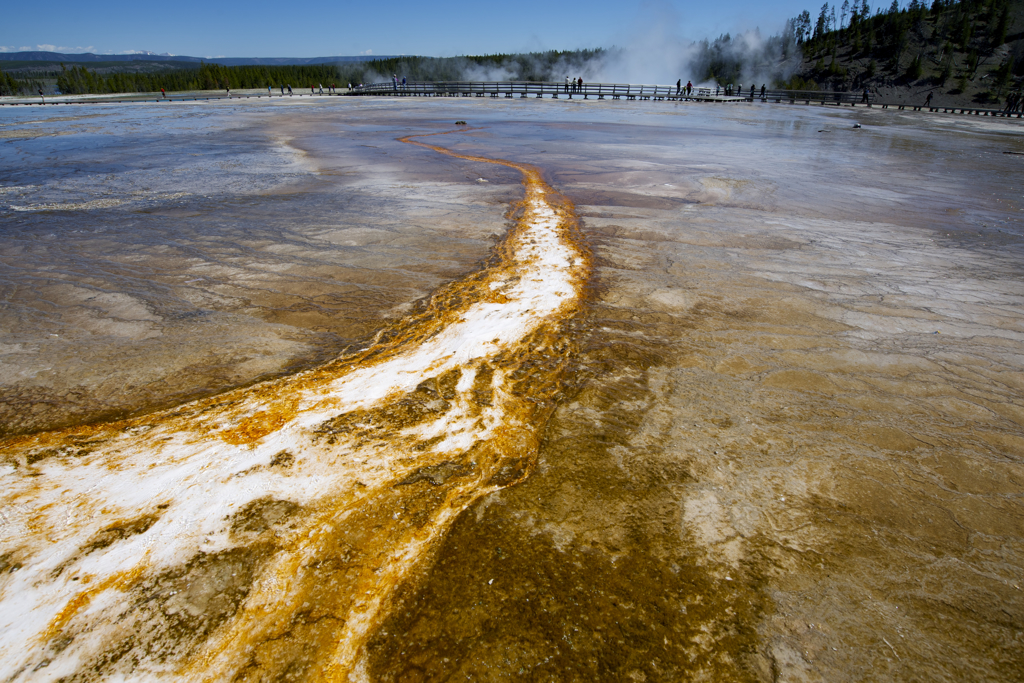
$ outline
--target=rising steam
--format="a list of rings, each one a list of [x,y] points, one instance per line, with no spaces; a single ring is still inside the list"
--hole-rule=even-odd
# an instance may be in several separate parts
[[[448,58],[406,57],[372,62],[361,65],[343,65],[341,69],[355,70],[349,80],[363,83],[388,81],[394,73],[411,81],[553,81],[581,77],[587,82],[648,83],[669,84],[679,79],[697,84],[775,84],[789,79],[801,63],[802,55],[791,21],[778,33],[764,38],[758,28],[735,34],[724,34],[715,39],[690,40],[681,35],[681,19],[670,5],[645,5],[633,28],[627,31],[620,46],[604,49]]]

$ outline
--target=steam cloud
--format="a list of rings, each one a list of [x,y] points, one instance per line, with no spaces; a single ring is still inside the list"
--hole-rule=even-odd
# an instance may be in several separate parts
[[[757,28],[734,35],[724,34],[713,40],[704,39],[695,41],[684,38],[678,30],[682,23],[673,7],[661,3],[644,5],[640,19],[624,38],[623,46],[602,49],[508,55],[486,58],[403,58],[385,63],[364,64],[352,82],[385,82],[391,80],[392,72],[411,81],[561,81],[565,78],[581,77],[587,82],[673,84],[678,79],[700,85],[765,83],[773,85],[789,79],[800,65],[803,57],[790,21],[780,33],[764,38]]]

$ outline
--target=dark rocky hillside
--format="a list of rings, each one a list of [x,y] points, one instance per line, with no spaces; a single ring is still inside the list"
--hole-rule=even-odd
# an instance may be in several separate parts
[[[797,72],[785,85],[797,88],[809,87],[825,90],[859,90],[867,86],[885,102],[921,104],[931,92],[935,106],[993,106],[1004,104],[1009,93],[1020,90],[1024,84],[1024,0],[964,0],[960,2],[935,1],[931,6],[913,0],[906,9],[899,9],[895,1],[888,10],[873,13],[864,0],[855,0],[852,8],[848,0],[840,7],[824,4],[814,22],[806,11],[792,23],[805,56]]]

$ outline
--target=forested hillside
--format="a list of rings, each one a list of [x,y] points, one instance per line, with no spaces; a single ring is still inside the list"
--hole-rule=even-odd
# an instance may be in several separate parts
[[[799,69],[786,85],[834,90],[858,90],[866,86],[889,100],[922,100],[930,92],[936,103],[993,105],[1014,90],[1020,89],[1024,70],[1024,0],[936,0],[930,5],[914,0],[901,10],[896,0],[886,9],[872,10],[867,0],[844,0],[841,6],[825,3],[814,20],[807,11],[790,23],[805,58]]]

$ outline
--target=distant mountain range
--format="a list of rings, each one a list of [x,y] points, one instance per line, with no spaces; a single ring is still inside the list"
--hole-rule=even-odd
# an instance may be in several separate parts
[[[73,54],[39,51],[24,51],[20,52],[0,53],[0,62],[42,62],[75,64],[94,62],[128,62],[149,61],[166,63],[171,62],[180,62],[194,64],[201,62],[221,64],[227,66],[256,65],[308,65],[330,63],[360,62],[393,57],[388,55],[333,56],[310,58],[207,58],[179,55],[159,54],[147,52],[111,55],[99,55],[91,53]]]

